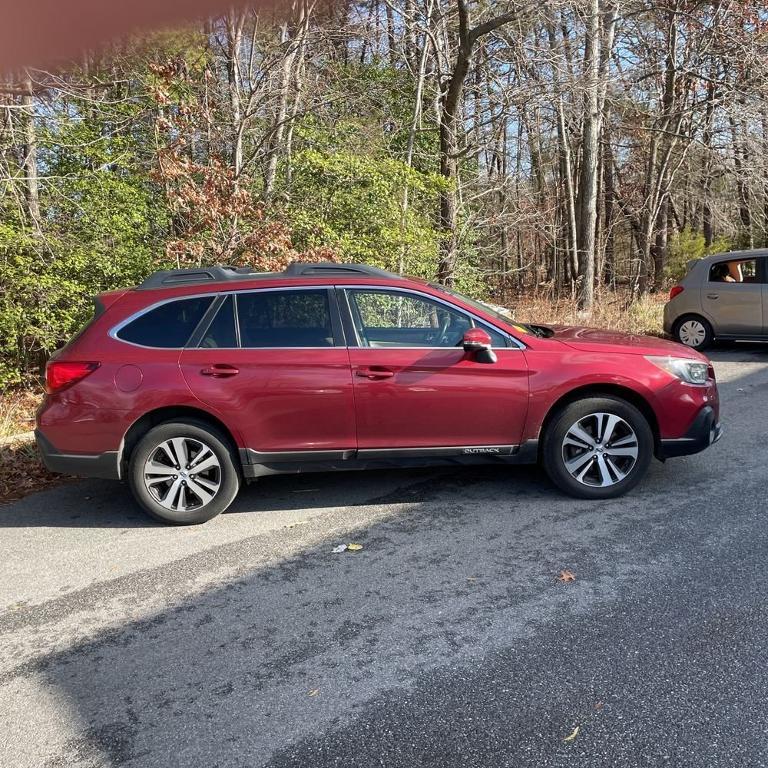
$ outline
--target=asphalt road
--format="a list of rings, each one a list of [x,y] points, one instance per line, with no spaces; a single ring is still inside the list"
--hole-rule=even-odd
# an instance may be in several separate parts
[[[121,484],[97,481],[72,483],[0,509],[0,765],[14,768],[72,766],[302,766],[463,766],[696,766],[768,766],[768,666],[764,652],[768,625],[768,433],[768,348],[738,347],[714,352],[723,400],[724,438],[705,454],[654,465],[646,481],[627,498],[594,505],[563,498],[539,471],[527,468],[388,472],[271,478],[245,489],[231,511],[201,528],[162,528],[142,516]],[[361,542],[363,551],[331,554],[336,543]],[[577,574],[571,584],[556,581],[564,567]]]

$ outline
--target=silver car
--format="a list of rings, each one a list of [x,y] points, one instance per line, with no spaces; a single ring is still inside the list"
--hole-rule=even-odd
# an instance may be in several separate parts
[[[670,299],[664,309],[664,330],[679,342],[700,350],[711,344],[715,339],[744,340],[768,340],[768,249],[733,252],[713,255],[689,262],[687,275],[670,291]]]

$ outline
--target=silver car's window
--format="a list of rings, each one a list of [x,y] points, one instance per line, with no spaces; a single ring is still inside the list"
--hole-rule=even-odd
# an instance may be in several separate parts
[[[710,267],[708,276],[709,282],[718,283],[755,283],[760,282],[759,264],[757,259],[728,260],[717,262]]]

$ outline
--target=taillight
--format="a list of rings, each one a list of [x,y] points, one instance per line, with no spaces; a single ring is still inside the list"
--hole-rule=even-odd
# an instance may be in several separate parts
[[[61,390],[81,380],[93,372],[100,366],[100,362],[86,362],[50,361],[46,367],[46,393],[52,394]]]
[[[671,288],[669,296],[669,300],[673,299],[684,291],[684,287],[680,285],[676,285]]]

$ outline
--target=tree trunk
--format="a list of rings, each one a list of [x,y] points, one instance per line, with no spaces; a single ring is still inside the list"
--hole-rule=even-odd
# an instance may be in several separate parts
[[[584,100],[584,117],[581,142],[582,154],[577,203],[577,233],[580,287],[578,304],[581,310],[591,310],[594,299],[595,250],[595,234],[597,215],[597,196],[599,165],[598,143],[601,117],[599,107],[600,9],[598,0],[590,0],[585,41],[584,62],[585,93]]]
[[[423,92],[425,84],[426,64],[428,49],[425,44],[422,49],[419,59],[418,72],[412,119],[408,136],[406,154],[406,163],[408,167],[412,167],[417,130],[421,122]],[[404,234],[409,203],[409,187],[407,181],[404,187],[401,205],[401,230]],[[406,248],[404,243],[401,248],[399,262],[399,274],[405,274]],[[428,0],[426,15],[426,24],[430,26],[434,1]]]
[[[32,82],[29,74],[25,73],[22,85],[23,94],[21,100],[23,111],[23,136],[24,140],[23,153],[23,166],[25,182],[25,195],[28,217],[34,230],[39,233],[40,225],[39,188],[38,179],[37,154],[37,138],[35,122],[35,113]]]
[[[385,0],[385,5],[387,32],[387,41],[389,61],[390,65],[392,68],[396,67],[397,61],[397,48],[395,32],[395,27],[392,8],[390,3]]]
[[[235,189],[239,184],[239,177],[242,171],[243,155],[243,143],[240,64],[240,56],[245,16],[242,12],[236,15],[229,15],[226,20],[227,32],[227,72],[232,124],[232,132],[231,165],[233,172]]]
[[[705,152],[705,159],[702,171],[702,229],[706,248],[711,247],[713,240],[713,224],[711,202],[712,170],[712,130],[714,114],[714,104],[716,92],[714,77],[708,82],[705,115],[705,125],[703,133],[703,141]]]
[[[739,215],[743,232],[743,246],[750,249],[754,247],[754,238],[752,228],[752,220],[750,204],[750,192],[746,177],[746,169],[749,165],[749,159],[745,141],[742,141],[742,128],[741,121],[737,122],[732,115],[728,115],[732,134],[734,157],[734,165],[737,189],[739,209]],[[740,101],[743,107],[743,100]]]
[[[668,227],[669,205],[669,201],[666,197],[661,206],[656,222],[656,232],[654,241],[651,247],[651,253],[654,267],[653,290],[660,290],[663,284],[664,271],[666,260]]]
[[[603,173],[604,178],[603,187],[604,202],[603,213],[605,240],[604,263],[602,277],[604,284],[613,285],[616,276],[615,263],[614,205],[615,192],[612,149],[609,137],[606,137],[604,146]]]
[[[458,191],[460,184],[458,169],[459,142],[457,134],[463,89],[470,66],[474,47],[480,38],[516,18],[516,10],[503,14],[471,28],[469,10],[467,0],[457,0],[459,23],[456,59],[445,91],[442,97],[439,112],[439,131],[440,173],[446,181],[446,188],[439,194],[439,220],[442,237],[437,274],[438,281],[449,286],[453,284],[458,254],[457,220],[458,216]]]
[[[464,85],[469,69],[474,42],[469,25],[469,11],[465,0],[457,0],[459,15],[458,48],[455,63],[442,104],[439,129],[440,171],[446,182],[446,187],[439,194],[439,219],[442,238],[437,274],[438,281],[450,287],[453,282],[458,253],[457,230],[458,142],[456,134],[457,117]]]
[[[278,89],[278,108],[276,113],[266,166],[263,197],[266,204],[270,201],[274,188],[280,150],[283,138],[288,111],[291,78],[298,52],[302,48],[307,31],[306,27],[312,7],[307,7],[305,0],[300,0],[299,7],[296,32],[291,40],[287,21],[283,24],[281,32],[281,42],[286,48],[280,67]]]

